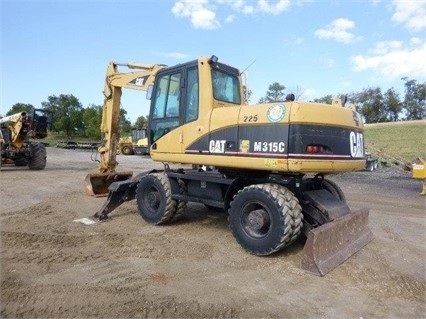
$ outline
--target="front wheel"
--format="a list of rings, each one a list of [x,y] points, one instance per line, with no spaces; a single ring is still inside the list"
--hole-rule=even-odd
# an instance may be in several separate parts
[[[31,157],[28,162],[29,169],[32,170],[40,170],[45,168],[47,155],[46,154],[46,149],[44,145],[40,143],[35,143],[37,144],[31,144],[30,149]]]
[[[229,214],[229,222],[231,230],[238,243],[248,251],[256,255],[269,255],[283,248],[291,243],[300,233],[300,228],[302,217],[301,208],[295,195],[283,186],[272,184],[259,184],[248,186],[239,191],[234,198],[230,205]]]
[[[136,199],[139,212],[143,219],[148,222],[156,225],[163,224],[171,220],[174,216],[177,210],[177,202],[171,198],[171,188],[169,178],[163,173],[156,173],[152,174],[149,174],[141,178],[136,191]]]

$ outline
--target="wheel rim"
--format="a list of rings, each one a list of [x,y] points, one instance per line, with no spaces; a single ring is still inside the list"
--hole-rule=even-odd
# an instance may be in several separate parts
[[[158,210],[160,206],[161,202],[161,197],[159,191],[155,188],[153,187],[146,190],[143,195],[143,203],[145,207],[147,212],[151,214],[155,214]]]
[[[246,234],[254,238],[261,238],[266,236],[270,232],[272,222],[271,217],[266,207],[259,203],[255,202],[253,203],[247,203],[243,208],[241,212],[241,221],[242,227]]]

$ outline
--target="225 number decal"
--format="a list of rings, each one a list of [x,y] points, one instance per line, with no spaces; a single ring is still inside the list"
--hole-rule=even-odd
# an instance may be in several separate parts
[[[258,120],[258,115],[256,114],[254,115],[244,116],[243,121],[244,122],[257,122]]]

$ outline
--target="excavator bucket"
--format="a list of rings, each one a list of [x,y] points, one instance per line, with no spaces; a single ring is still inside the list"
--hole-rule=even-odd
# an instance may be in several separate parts
[[[121,173],[103,174],[88,174],[85,179],[85,186],[84,188],[87,195],[98,197],[107,196],[109,192],[108,187],[114,182],[119,181],[123,181],[131,178],[133,174],[130,172],[119,172]]]
[[[338,218],[330,222],[311,230],[308,234],[307,239],[302,254],[301,265],[301,269],[319,276],[323,276],[341,264],[372,240],[374,236],[368,226],[368,221],[369,209],[363,208]]]

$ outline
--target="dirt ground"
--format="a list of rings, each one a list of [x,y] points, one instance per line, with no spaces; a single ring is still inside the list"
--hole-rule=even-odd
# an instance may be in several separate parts
[[[106,198],[92,198],[83,193],[83,181],[87,173],[96,171],[96,163],[90,161],[91,152],[48,148],[48,164],[44,171],[31,171],[19,167],[3,168],[0,175],[1,269],[1,318],[139,318],[143,317],[172,318],[228,317],[249,318],[426,318],[425,268],[426,262],[425,197],[420,196],[421,181],[410,178],[410,173],[396,168],[383,168],[373,172],[348,173],[330,176],[344,191],[350,207],[370,207],[370,223],[375,239],[344,263],[324,277],[313,276],[298,269],[303,245],[299,241],[286,250],[270,257],[256,257],[245,252],[234,239],[228,227],[226,214],[210,211],[200,204],[189,204],[187,212],[174,222],[166,226],[151,226],[138,215],[135,201],[127,202],[111,214],[112,220],[89,227],[73,221],[78,218],[89,217],[99,209]],[[146,157],[119,155],[120,170],[142,171],[147,168],[163,167]]]

